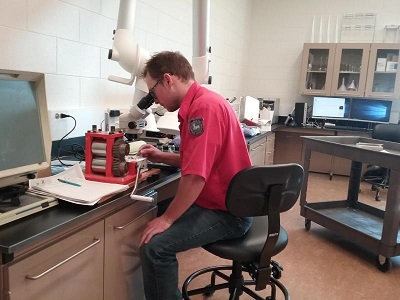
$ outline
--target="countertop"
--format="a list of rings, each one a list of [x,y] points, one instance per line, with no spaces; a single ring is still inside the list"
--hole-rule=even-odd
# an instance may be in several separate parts
[[[1,226],[0,229],[0,253],[2,253],[2,262],[12,259],[13,253],[22,248],[46,238],[71,226],[82,223],[94,217],[105,215],[110,212],[120,208],[132,201],[129,197],[125,197],[122,201],[121,196],[125,195],[131,192],[131,188],[129,190],[114,196],[107,201],[103,203],[90,206],[79,205],[60,200],[58,205],[45,210]],[[158,179],[153,182],[144,181],[138,185],[137,194],[142,195],[166,185],[180,178],[180,172],[174,173],[162,170]]]
[[[266,132],[262,132],[259,134],[255,136],[251,137],[246,137],[245,139],[247,144],[251,144],[273,133],[276,129],[280,127],[284,126],[286,125],[280,124],[275,124],[271,126],[271,131]]]

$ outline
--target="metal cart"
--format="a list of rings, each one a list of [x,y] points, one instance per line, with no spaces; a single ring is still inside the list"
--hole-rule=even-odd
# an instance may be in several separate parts
[[[316,223],[372,251],[377,254],[376,263],[377,268],[384,272],[388,271],[391,267],[390,257],[400,256],[400,237],[399,233],[400,215],[400,143],[396,143],[355,136],[303,136],[305,148],[304,164],[305,178],[300,198],[301,214],[305,219],[305,226],[308,231],[311,226],[311,221]],[[307,203],[307,189],[311,151],[324,153],[352,160],[349,182],[347,199],[331,201]],[[385,211],[381,210],[358,201],[358,197],[360,185],[362,162],[383,167],[390,169],[390,184],[388,192]],[[357,143],[378,143],[383,145],[383,151],[373,150],[357,146]]]

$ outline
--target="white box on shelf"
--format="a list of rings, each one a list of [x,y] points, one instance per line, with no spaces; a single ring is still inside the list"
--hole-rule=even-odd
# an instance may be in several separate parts
[[[398,66],[398,62],[392,61],[388,61],[386,65],[386,71],[393,72],[393,71],[397,71]]]
[[[386,71],[386,67],[387,59],[385,58],[377,58],[376,71]]]

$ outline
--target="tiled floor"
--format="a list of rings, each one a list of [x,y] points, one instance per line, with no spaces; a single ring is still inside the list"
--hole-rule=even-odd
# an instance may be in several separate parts
[[[304,218],[300,216],[300,207],[297,203],[292,209],[282,215],[281,221],[289,236],[289,243],[286,249],[274,258],[283,265],[284,269],[281,281],[287,288],[293,300],[329,300],[333,299],[348,300],[375,299],[393,300],[400,299],[400,256],[392,258],[393,266],[389,272],[383,273],[374,266],[376,255],[316,224],[312,223],[310,232],[306,231],[304,225]],[[326,174],[310,174],[307,201],[346,199],[348,177],[334,176],[331,182]],[[195,249],[179,254],[180,270],[180,279],[181,283],[192,272],[207,266],[225,264],[225,261],[214,256],[201,249]],[[371,191],[370,186],[363,183],[361,187],[360,200],[385,210],[386,201],[378,202],[374,200],[375,192]],[[211,299],[229,299],[226,293],[217,292]],[[204,299],[201,295],[193,299]],[[382,194],[384,200],[386,195],[385,190]],[[241,299],[251,299],[244,295]],[[284,299],[279,295],[278,299]],[[261,294],[266,296],[265,292]]]

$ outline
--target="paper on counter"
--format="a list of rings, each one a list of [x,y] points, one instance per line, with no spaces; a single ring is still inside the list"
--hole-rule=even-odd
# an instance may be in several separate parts
[[[84,205],[94,205],[102,198],[106,196],[127,190],[130,186],[126,185],[106,183],[86,180],[79,165],[75,165],[65,171],[53,176],[29,180],[29,185],[30,189],[34,189],[42,191],[54,196],[54,197],[74,203]],[[80,185],[81,186],[76,186],[59,182],[58,179],[61,179],[70,181]]]

